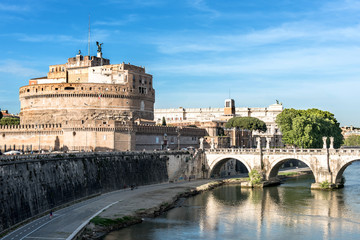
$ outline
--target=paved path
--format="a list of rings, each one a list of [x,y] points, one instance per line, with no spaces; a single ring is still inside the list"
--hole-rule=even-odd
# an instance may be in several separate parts
[[[168,183],[144,186],[138,188],[133,190],[127,189],[108,193],[70,206],[54,212],[52,219],[48,216],[42,217],[27,224],[3,237],[2,240],[59,240],[70,239],[87,224],[89,220],[100,213],[103,216],[109,217],[116,214],[125,215],[133,213],[140,208],[149,208],[154,207],[188,188],[196,187],[210,182],[212,180],[200,180],[198,181],[175,183]]]

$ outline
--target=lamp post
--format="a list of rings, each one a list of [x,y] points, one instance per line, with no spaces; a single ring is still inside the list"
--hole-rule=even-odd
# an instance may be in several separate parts
[[[178,150],[180,150],[180,135],[181,135],[180,131],[180,127],[177,127],[176,132],[177,132],[177,136]]]
[[[40,155],[40,124],[36,124],[35,127],[37,129],[38,135],[38,149]]]

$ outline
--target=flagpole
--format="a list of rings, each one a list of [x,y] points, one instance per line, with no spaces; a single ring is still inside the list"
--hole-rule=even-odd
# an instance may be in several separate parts
[[[88,55],[90,58],[90,13],[89,15],[89,19],[88,34]]]

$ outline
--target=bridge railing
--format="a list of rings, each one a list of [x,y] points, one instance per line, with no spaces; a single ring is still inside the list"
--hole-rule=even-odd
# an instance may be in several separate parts
[[[271,153],[277,153],[275,154],[282,153],[321,153],[327,150],[325,149],[312,149],[284,148],[271,148],[269,149],[261,149],[262,152]],[[218,154],[225,153],[229,154],[230,153],[236,154],[253,153],[260,152],[260,150],[255,148],[219,148],[215,149],[205,149],[205,152]]]
[[[338,153],[355,154],[360,154],[360,150],[359,148],[355,148],[351,149],[350,148],[344,149],[340,148],[342,149],[332,149],[334,150],[330,151],[331,154],[331,152]]]

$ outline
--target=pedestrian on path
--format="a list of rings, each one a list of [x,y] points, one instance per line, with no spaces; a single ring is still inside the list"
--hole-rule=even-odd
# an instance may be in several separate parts
[[[50,211],[50,215],[49,213],[50,219],[52,219],[53,215],[53,211],[51,209]]]

